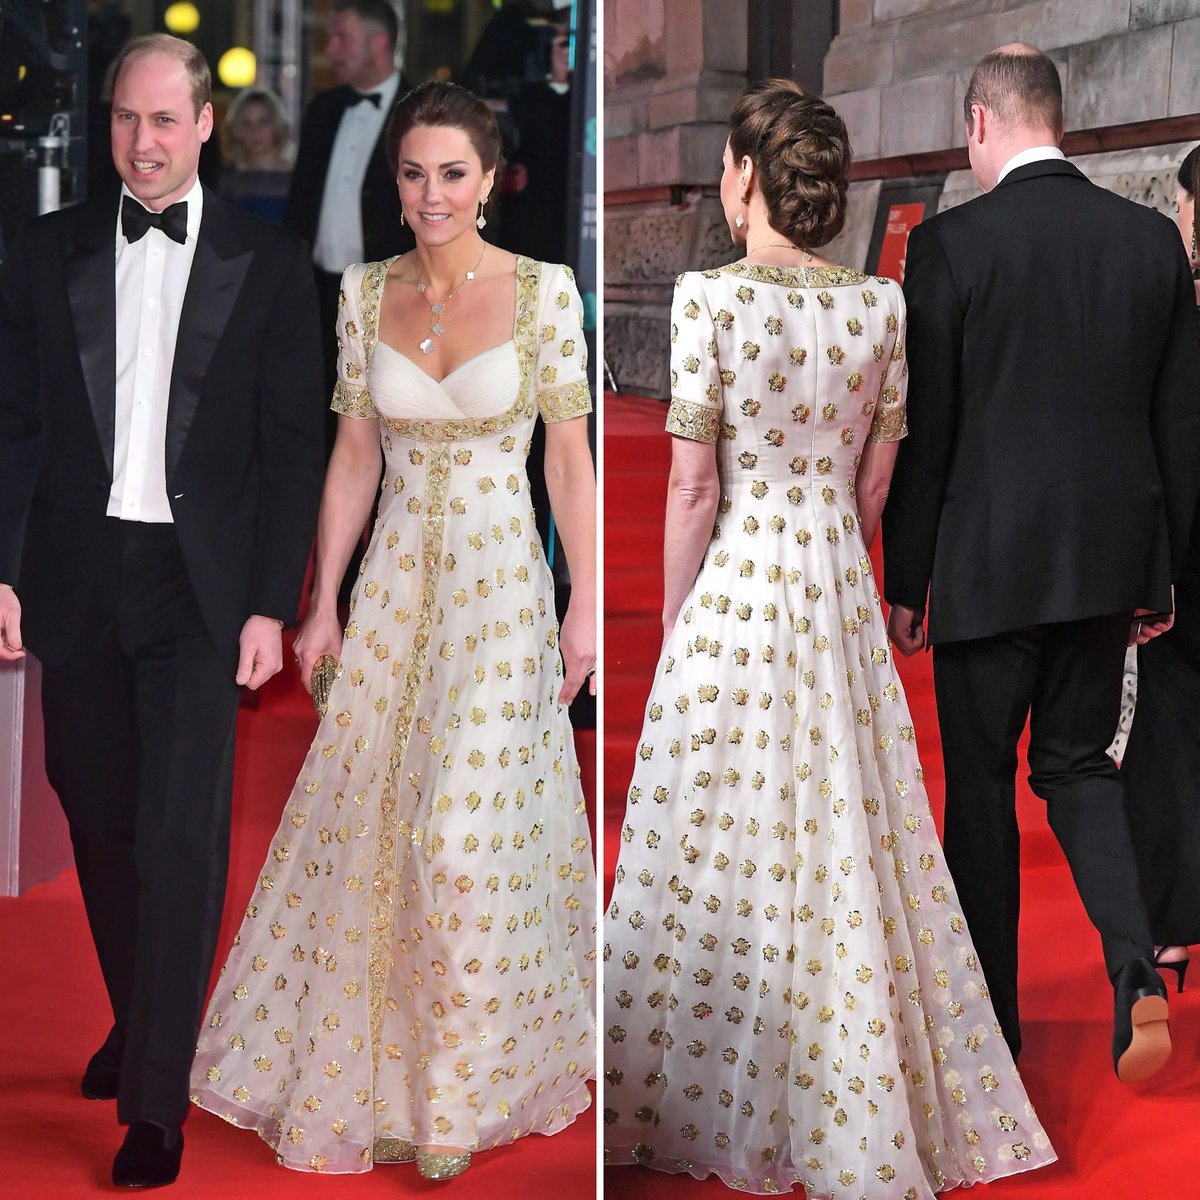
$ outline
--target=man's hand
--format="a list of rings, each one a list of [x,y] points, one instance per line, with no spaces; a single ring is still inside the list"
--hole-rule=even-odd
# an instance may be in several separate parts
[[[1153,639],[1170,630],[1174,625],[1175,613],[1164,614],[1145,609],[1137,609],[1135,613],[1128,641],[1129,645],[1144,645]]]
[[[0,583],[0,661],[16,661],[24,657],[25,653],[21,636],[21,606],[14,590],[10,585]]]
[[[909,657],[925,647],[924,610],[919,610],[895,604],[891,609],[888,620],[888,635],[890,639],[903,656]]]
[[[280,623],[274,618],[256,615],[247,619],[239,638],[240,654],[236,677],[237,684],[256,690],[270,678],[282,669],[282,631]]]

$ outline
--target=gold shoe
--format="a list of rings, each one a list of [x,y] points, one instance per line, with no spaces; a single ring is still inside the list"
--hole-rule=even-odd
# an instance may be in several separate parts
[[[435,1181],[448,1180],[464,1173],[470,1165],[471,1155],[470,1151],[459,1151],[447,1153],[417,1150],[416,1155],[417,1169],[422,1178]]]
[[[373,1146],[372,1161],[377,1164],[384,1163],[405,1163],[414,1161],[417,1157],[417,1151],[414,1144],[402,1139],[390,1137],[375,1138]]]

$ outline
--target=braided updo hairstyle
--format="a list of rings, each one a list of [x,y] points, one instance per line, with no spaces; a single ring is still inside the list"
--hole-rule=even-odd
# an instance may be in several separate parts
[[[845,217],[851,149],[845,124],[831,106],[796,83],[785,79],[765,79],[749,86],[737,102],[730,118],[729,143],[735,165],[747,156],[753,162],[772,228],[801,247],[816,248],[830,241],[841,231]]]

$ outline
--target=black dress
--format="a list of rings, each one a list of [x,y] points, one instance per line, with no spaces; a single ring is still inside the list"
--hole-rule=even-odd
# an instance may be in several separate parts
[[[1122,767],[1128,816],[1155,942],[1161,945],[1200,944],[1200,715],[1196,712],[1200,690],[1200,548],[1193,539],[1191,554],[1175,590],[1176,619],[1171,632],[1139,647],[1136,708]]]

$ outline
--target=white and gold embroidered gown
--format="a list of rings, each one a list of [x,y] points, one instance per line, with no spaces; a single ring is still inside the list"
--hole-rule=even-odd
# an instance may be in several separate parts
[[[722,496],[712,542],[657,667],[630,789],[614,892],[605,925],[605,1161],[720,1177],[731,1187],[759,1193],[787,1192],[799,1181],[810,1200],[923,1200],[934,1191],[1031,1169],[1054,1159],[999,1030],[932,822],[906,701],[892,662],[871,567],[859,531],[852,481],[866,439],[896,440],[905,434],[903,298],[896,284],[839,268],[785,269],[738,264],[680,277],[673,304],[671,433],[716,444]]]
[[[390,262],[350,267],[343,278],[337,412],[379,420],[385,464],[378,518],[356,591],[336,682],[204,1021],[192,1075],[193,1101],[238,1125],[256,1129],[288,1167],[350,1173],[398,1157],[399,1141],[487,1149],[531,1132],[558,1132],[591,1103],[586,1081],[595,1074],[595,905],[590,841],[567,711],[556,701],[562,677],[551,581],[532,513],[525,463],[535,419],[562,420],[590,412],[580,300],[568,269],[519,258],[514,337],[468,361],[439,383],[378,338],[379,298]]]

